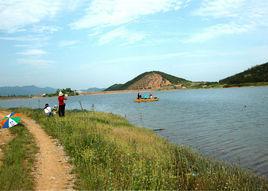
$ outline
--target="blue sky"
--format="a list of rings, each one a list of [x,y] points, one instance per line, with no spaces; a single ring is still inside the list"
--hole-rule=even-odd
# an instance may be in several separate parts
[[[268,61],[268,0],[263,0],[9,0],[0,2],[0,86],[35,85],[42,87],[48,86],[58,88],[70,87],[76,89],[92,87],[107,87],[115,83],[123,83],[146,71],[157,70],[193,81],[216,81],[254,66]]]

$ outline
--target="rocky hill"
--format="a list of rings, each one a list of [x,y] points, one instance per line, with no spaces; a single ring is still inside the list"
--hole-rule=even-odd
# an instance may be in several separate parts
[[[156,71],[152,71],[150,72],[146,72],[138,76],[124,84],[115,84],[106,89],[105,91],[122,90],[137,90],[156,89],[172,89],[183,88],[186,84],[190,82],[190,81],[167,74],[162,72]]]
[[[268,82],[268,63],[266,63],[264,64],[255,66],[245,71],[234,75],[226,78],[219,81],[219,83],[224,84],[236,84],[253,83],[264,82]]]

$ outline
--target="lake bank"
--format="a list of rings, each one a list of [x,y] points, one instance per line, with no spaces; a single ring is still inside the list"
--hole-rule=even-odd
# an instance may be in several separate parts
[[[24,113],[36,120],[45,130],[51,136],[58,139],[64,147],[66,151],[70,156],[72,162],[75,166],[75,173],[78,173],[80,178],[76,183],[77,188],[82,190],[107,189],[118,189],[131,190],[136,189],[157,190],[161,189],[170,190],[217,190],[231,189],[236,190],[268,190],[268,184],[267,179],[262,178],[233,166],[212,160],[197,153],[186,147],[175,145],[156,135],[153,131],[132,125],[125,119],[116,115],[106,113],[92,112],[81,112],[67,111],[65,118],[54,117],[48,118],[44,116],[41,110],[19,109],[16,111]]]

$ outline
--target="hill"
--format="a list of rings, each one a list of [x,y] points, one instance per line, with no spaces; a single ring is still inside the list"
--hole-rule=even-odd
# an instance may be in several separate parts
[[[146,72],[141,74],[133,79],[129,81],[124,84],[115,84],[106,89],[105,91],[124,90],[133,90],[152,89],[170,89],[183,88],[185,84],[191,82],[185,79],[170,75],[163,72],[157,71],[152,71],[150,72]]]
[[[90,88],[81,90],[79,91],[86,92],[100,92],[104,90],[104,88],[100,88],[94,87],[92,88]]]
[[[268,61],[267,63],[263,63],[265,64],[255,66],[245,71],[234,75],[226,78],[219,81],[219,83],[224,84],[238,84],[255,83],[264,82],[268,82]]]
[[[48,87],[42,88],[34,86],[26,86],[18,87],[20,86],[9,87],[11,86],[8,86],[4,87],[0,87],[0,96],[23,96],[36,95],[40,95],[46,93],[54,93],[57,89],[52,88]]]

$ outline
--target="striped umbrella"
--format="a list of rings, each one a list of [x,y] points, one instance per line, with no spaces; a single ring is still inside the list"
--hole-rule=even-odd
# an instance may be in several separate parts
[[[3,118],[0,123],[1,123],[2,128],[7,128],[12,127],[18,124],[19,124],[19,123],[21,120],[21,115],[17,113],[13,112]]]

